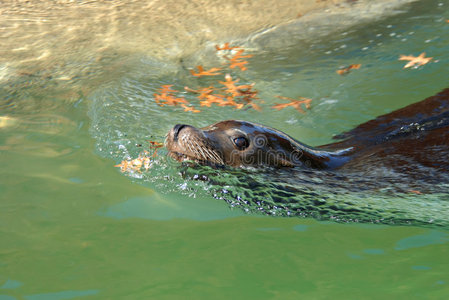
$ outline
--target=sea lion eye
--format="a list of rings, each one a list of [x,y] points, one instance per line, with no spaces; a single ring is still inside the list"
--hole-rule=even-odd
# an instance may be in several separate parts
[[[249,145],[249,144],[248,140],[244,137],[236,137],[238,138],[234,138],[233,141],[235,145],[239,150],[243,150],[247,148]]]

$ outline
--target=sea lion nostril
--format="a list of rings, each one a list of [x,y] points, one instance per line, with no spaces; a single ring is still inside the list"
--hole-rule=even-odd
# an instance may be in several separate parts
[[[178,139],[178,135],[181,129],[185,127],[187,125],[183,124],[178,124],[174,126],[173,131],[173,139],[176,141]]]

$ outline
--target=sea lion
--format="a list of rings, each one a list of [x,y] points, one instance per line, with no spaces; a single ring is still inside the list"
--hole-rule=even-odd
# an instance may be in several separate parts
[[[306,167],[304,168],[323,169],[366,168],[367,164],[386,166],[412,172],[419,165],[418,174],[422,175],[423,170],[449,171],[449,88],[440,93],[424,100],[380,117],[360,125],[354,129],[335,137],[344,140],[334,143],[316,147],[308,146],[280,131],[263,125],[245,121],[227,120],[199,129],[189,125],[179,124],[173,127],[167,135],[165,144],[170,156],[180,161],[191,160],[201,164],[226,165],[237,167],[242,166]]]
[[[179,124],[173,127],[167,135],[165,143],[170,156],[180,161],[195,161],[200,164],[185,164],[181,169],[182,176],[196,180],[206,180],[211,187],[215,198],[225,200],[233,207],[241,207],[248,212],[264,213],[269,215],[313,217],[320,220],[330,220],[342,222],[360,222],[441,226],[449,227],[449,219],[446,214],[449,185],[449,88],[434,96],[364,123],[349,131],[334,137],[340,141],[316,147],[310,147],[275,129],[251,122],[231,120],[223,121],[200,129],[187,125]],[[256,166],[265,168],[205,168],[201,165]]]

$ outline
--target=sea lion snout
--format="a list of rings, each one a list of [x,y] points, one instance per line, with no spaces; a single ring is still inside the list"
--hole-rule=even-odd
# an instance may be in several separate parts
[[[176,147],[179,141],[179,138],[182,138],[182,135],[186,133],[185,131],[190,128],[191,129],[195,129],[195,128],[189,125],[183,124],[176,124],[168,133],[166,137],[165,144],[166,147],[170,147],[171,148]]]
[[[184,124],[176,124],[169,132],[166,137],[165,144],[166,147],[169,151],[169,156],[179,161],[190,160],[206,163],[209,162],[224,165],[223,154],[213,146],[213,141],[208,138],[204,131],[192,126]]]
[[[179,161],[191,160],[204,164],[214,164],[234,166],[264,166],[287,167],[303,166],[324,169],[331,158],[331,153],[311,148],[298,142],[282,132],[259,124],[236,120],[225,120],[203,128],[197,128],[189,125],[181,124],[175,125],[167,135],[165,145],[171,157]]]
[[[172,130],[173,138],[174,141],[177,141],[178,139],[179,132],[185,127],[189,125],[183,124],[176,124],[173,128]]]

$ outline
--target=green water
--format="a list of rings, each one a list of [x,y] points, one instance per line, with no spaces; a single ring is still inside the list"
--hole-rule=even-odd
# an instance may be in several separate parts
[[[162,141],[165,134],[174,124],[181,123],[204,126],[221,119],[244,119],[256,121],[279,129],[308,144],[317,145],[330,142],[332,136],[378,115],[426,98],[449,86],[448,1],[422,1],[401,8],[401,14],[369,21],[315,38],[291,40],[282,48],[257,48],[264,43],[276,44],[276,36],[245,41],[252,54],[249,71],[238,74],[243,82],[254,82],[265,102],[263,112],[213,107],[194,115],[177,108],[156,106],[152,95],[161,84],[174,84],[178,88],[188,85],[195,88],[208,82],[193,80],[186,69],[194,66],[157,60],[140,50],[108,52],[100,60],[81,51],[78,58],[69,57],[66,64],[35,61],[14,65],[13,60],[0,63],[0,157],[2,165],[0,172],[0,299],[283,299],[446,299],[449,292],[449,232],[443,228],[350,223],[320,222],[311,218],[273,217],[247,213],[215,198],[208,183],[192,181],[179,175],[179,166],[160,157],[154,167],[144,174],[123,174],[113,166],[128,157],[135,158],[147,140]],[[426,204],[410,210],[425,215],[444,215],[448,197],[443,194],[413,196],[410,205]],[[273,111],[268,107],[279,100],[275,95],[312,97],[312,109],[303,115],[294,110]],[[397,60],[400,54],[417,55],[424,51],[435,60],[419,69],[402,70],[404,62]],[[342,77],[335,73],[337,67],[361,62],[362,68]],[[220,59],[205,52],[205,57],[195,58],[217,64]]]

